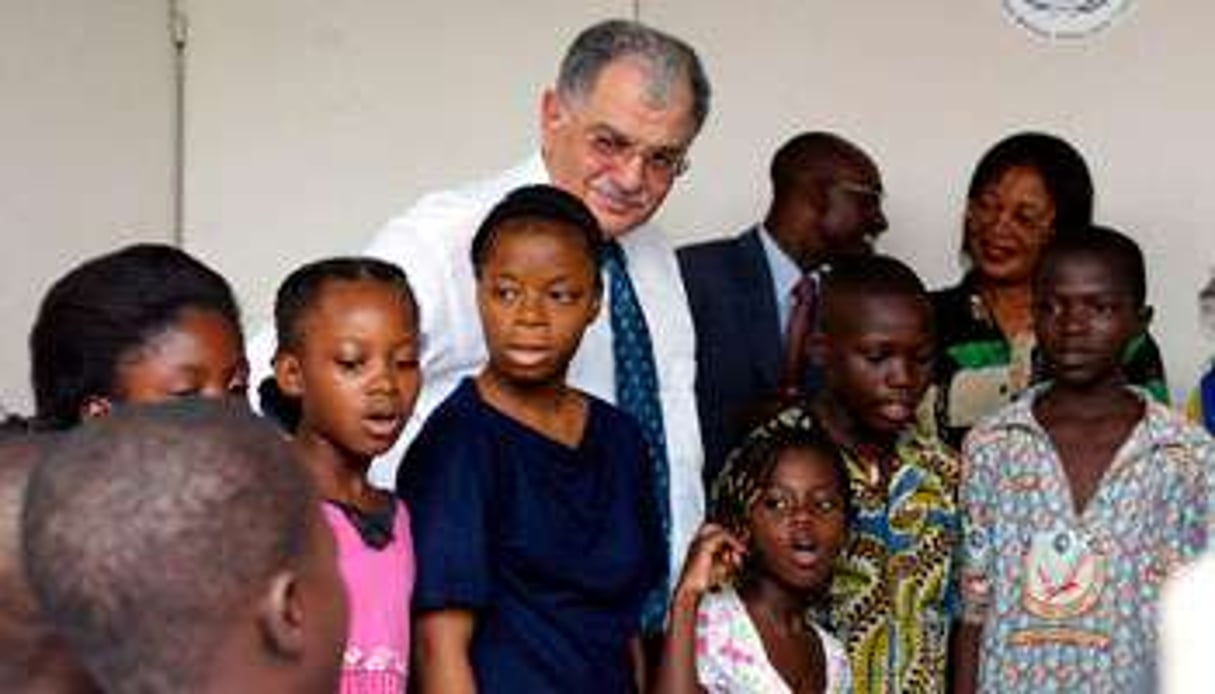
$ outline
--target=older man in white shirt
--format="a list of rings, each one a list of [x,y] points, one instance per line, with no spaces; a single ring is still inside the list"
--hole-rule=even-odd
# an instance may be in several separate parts
[[[419,303],[424,346],[422,361],[423,386],[414,417],[395,449],[374,464],[370,478],[379,486],[392,488],[401,454],[429,413],[452,391],[461,378],[477,373],[487,359],[475,302],[475,286],[469,254],[470,239],[487,211],[511,190],[526,184],[551,183],[580,196],[623,252],[625,268],[645,320],[657,383],[659,458],[665,458],[658,485],[668,493],[670,570],[676,570],[691,536],[703,515],[704,503],[700,477],[702,455],[694,390],[695,368],[694,331],[674,252],[660,230],[648,223],[686,165],[686,153],[708,113],[709,85],[696,53],[682,41],[635,22],[610,19],[582,31],[563,59],[556,86],[543,92],[540,107],[541,151],[516,167],[480,183],[427,195],[380,231],[365,253],[397,263],[406,271]],[[611,312],[604,310],[585,335],[567,378],[573,385],[620,405],[617,356],[614,352]],[[266,330],[250,343],[253,384],[268,376],[275,340]]]

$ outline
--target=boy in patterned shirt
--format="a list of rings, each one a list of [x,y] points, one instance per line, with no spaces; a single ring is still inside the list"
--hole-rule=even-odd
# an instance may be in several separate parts
[[[944,690],[947,632],[957,604],[951,568],[961,526],[956,497],[959,473],[957,457],[928,431],[917,426],[917,408],[931,380],[934,347],[932,310],[925,287],[913,271],[897,260],[883,256],[836,259],[824,281],[819,327],[811,342],[812,356],[824,375],[823,387],[807,406],[784,411],[777,418],[808,417],[842,450],[848,472],[852,507],[847,544],[834,567],[827,619],[849,651],[855,692],[928,692]]]
[[[1035,388],[973,430],[963,446],[964,478],[961,494],[965,529],[961,580],[964,614],[956,645],[956,691],[1036,692],[1041,691],[1150,692],[1154,687],[1155,618],[1161,583],[1173,567],[1196,556],[1206,544],[1208,513],[1207,487],[1215,457],[1210,437],[1127,382],[1119,356],[1150,322],[1143,255],[1134,241],[1114,230],[1093,227],[1058,236],[1045,253],[1035,278],[1033,318],[1037,340],[1047,358],[1052,380]]]

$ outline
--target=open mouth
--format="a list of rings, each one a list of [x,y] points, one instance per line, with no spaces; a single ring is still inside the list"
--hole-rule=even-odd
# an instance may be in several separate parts
[[[816,567],[820,563],[821,554],[817,543],[808,539],[795,539],[790,545],[794,564],[803,569],[811,569]]]
[[[363,420],[366,430],[376,438],[395,438],[403,425],[403,418],[399,413],[388,411],[373,412],[365,416]]]
[[[548,359],[550,351],[547,347],[539,346],[511,346],[506,351],[511,361],[524,367],[536,366],[544,362]]]

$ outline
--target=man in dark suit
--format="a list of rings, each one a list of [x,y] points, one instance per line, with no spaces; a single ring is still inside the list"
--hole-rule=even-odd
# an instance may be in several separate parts
[[[778,150],[771,163],[772,198],[765,220],[736,237],[691,245],[677,251],[697,338],[697,400],[705,453],[704,480],[710,486],[729,451],[773,404],[807,395],[815,380],[798,347],[788,354],[790,324],[800,334],[805,320],[813,321],[817,277],[831,257],[844,253],[867,253],[887,225],[881,206],[883,191],[878,168],[862,149],[835,134],[813,131],[795,136]],[[810,291],[799,295],[807,308],[799,309],[795,292]]]

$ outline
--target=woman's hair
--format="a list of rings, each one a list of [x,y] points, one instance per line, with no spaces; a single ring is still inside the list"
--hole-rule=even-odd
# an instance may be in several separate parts
[[[229,285],[221,275],[180,249],[161,244],[136,244],[82,263],[58,280],[44,296],[29,337],[32,382],[36,411],[35,419],[40,427],[63,429],[79,424],[82,407],[89,397],[121,397],[117,373],[120,362],[179,320],[184,310],[193,309],[216,312],[229,321],[239,336],[241,328],[239,308]]]
[[[713,486],[709,517],[733,533],[742,534],[748,529],[751,510],[770,482],[772,474],[782,454],[790,450],[808,450],[829,460],[836,474],[844,502],[846,516],[851,518],[851,506],[849,478],[842,455],[833,443],[804,409],[794,407],[785,410],[750,433],[741,444],[730,453]]]
[[[420,320],[419,307],[405,273],[396,265],[376,258],[366,257],[336,257],[305,264],[294,271],[281,283],[276,295],[274,313],[278,351],[297,352],[301,349],[303,338],[302,322],[306,314],[314,308],[326,284],[330,282],[355,282],[364,281],[379,282],[396,292],[404,304],[412,308],[415,321]],[[298,399],[283,393],[273,377],[268,377],[257,387],[263,412],[289,432],[294,432],[302,413]]]
[[[1071,144],[1056,136],[1039,132],[1022,132],[1007,137],[996,144],[985,153],[976,166],[971,177],[967,193],[968,200],[972,201],[979,197],[985,188],[995,182],[1008,170],[1018,167],[1031,168],[1039,174],[1055,208],[1054,229],[1063,230],[1088,226],[1092,221],[1094,189],[1089,169],[1082,155]]]
[[[595,268],[595,283],[598,288],[602,280],[598,271],[601,264],[601,249],[604,239],[601,227],[585,204],[575,196],[561,189],[548,185],[529,185],[514,190],[496,204],[479,226],[471,243],[470,256],[475,275],[479,278],[490,252],[501,235],[501,231],[508,223],[518,220],[541,220],[559,223],[559,228],[571,230],[568,236],[584,247]]]

